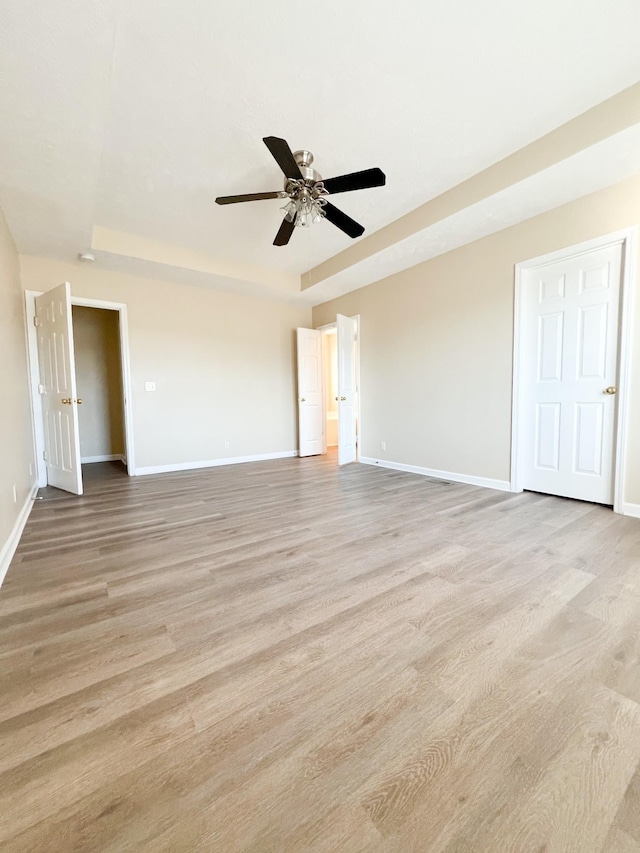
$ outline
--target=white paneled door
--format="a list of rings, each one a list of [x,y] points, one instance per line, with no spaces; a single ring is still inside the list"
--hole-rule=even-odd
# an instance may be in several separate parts
[[[80,456],[76,384],[71,305],[70,286],[67,282],[35,298],[36,312],[40,389],[42,400],[47,477],[49,485],[80,495],[83,491]]]
[[[322,332],[298,327],[297,334],[298,397],[299,456],[324,454],[324,429]]]
[[[522,488],[604,504],[613,504],[619,311],[622,246],[618,244],[589,252],[527,271],[524,283],[524,334],[520,351],[523,404],[519,440],[522,444]]]
[[[356,385],[355,354],[356,326],[356,320],[337,313],[337,354],[338,362],[337,379],[338,401],[338,464],[343,465],[356,461],[357,448],[356,444],[357,416]]]

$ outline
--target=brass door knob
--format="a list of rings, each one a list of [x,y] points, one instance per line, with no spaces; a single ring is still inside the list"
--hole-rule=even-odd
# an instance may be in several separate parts
[[[301,398],[300,402],[302,402],[302,403],[306,401],[306,398]]]
[[[346,396],[341,396],[341,401],[346,401]]]
[[[605,394],[610,395],[615,395],[617,391],[617,390],[616,386],[608,386],[604,391]]]
[[[62,398],[61,401],[62,404],[66,404],[70,405],[72,403],[72,399],[70,398]]]
[[[83,402],[84,401],[80,398],[79,398],[75,400],[75,402],[76,404],[81,405]]]

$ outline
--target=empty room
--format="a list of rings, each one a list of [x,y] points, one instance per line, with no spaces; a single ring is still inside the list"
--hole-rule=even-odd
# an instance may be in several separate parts
[[[534,3],[337,0],[263,2],[6,0],[0,8],[0,849],[5,853],[205,851],[211,853],[640,853],[640,5],[633,0]]]

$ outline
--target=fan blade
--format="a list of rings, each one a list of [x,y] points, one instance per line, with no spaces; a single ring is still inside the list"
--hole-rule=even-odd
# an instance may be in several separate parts
[[[268,192],[264,193],[259,193],[219,197],[215,198],[216,203],[221,205],[269,199],[282,198],[283,194],[279,192]]]
[[[302,179],[302,174],[290,148],[286,140],[277,137],[272,136],[263,138],[263,141],[287,178]]]
[[[295,227],[295,219],[290,222],[285,216],[272,245],[279,246],[287,245],[291,237]]]
[[[373,168],[328,179],[323,181],[324,186],[327,191],[332,194],[364,189],[375,187],[384,186],[386,182],[386,175],[378,168]]]
[[[326,219],[336,226],[350,237],[355,238],[361,236],[365,228],[329,202],[328,201],[323,207]]]

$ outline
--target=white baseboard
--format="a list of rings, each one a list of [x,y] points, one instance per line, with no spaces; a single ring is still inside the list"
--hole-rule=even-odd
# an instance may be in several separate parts
[[[139,476],[213,467],[236,464],[294,457],[298,455],[298,451],[287,451],[229,458],[223,458],[212,460],[143,467],[135,469],[135,476]]]
[[[120,461],[126,464],[126,459],[124,455],[120,454],[104,454],[106,455],[101,455],[81,457],[81,464],[85,464],[102,462],[113,461]]]
[[[35,497],[38,490],[38,486],[34,484],[17,518],[13,528],[7,540],[0,549],[0,586],[2,585],[12,559],[18,546],[23,531],[33,506]]]
[[[443,480],[467,484],[503,491],[511,491],[511,485],[508,481],[455,473],[383,460],[367,457],[360,457],[360,463],[411,473]]]
[[[640,504],[630,503],[622,503],[620,512],[624,515],[636,518],[640,518]]]

